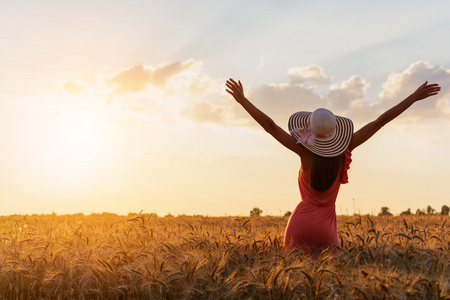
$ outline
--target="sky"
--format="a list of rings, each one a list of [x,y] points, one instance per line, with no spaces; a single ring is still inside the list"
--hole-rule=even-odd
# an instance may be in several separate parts
[[[225,91],[225,82],[229,77],[242,80],[247,98],[287,130],[288,116],[297,111],[311,111],[321,106],[352,119],[357,130],[406,97],[425,81],[440,83],[442,89],[439,95],[417,103],[353,152],[348,184],[342,186],[336,204],[337,214],[369,213],[377,214],[384,205],[396,214],[409,208],[414,211],[430,205],[437,210],[450,203],[450,161],[448,157],[450,146],[450,37],[450,1],[260,1],[117,1],[2,1],[0,8],[0,214],[85,213],[110,212],[120,214],[140,211],[162,215],[248,215],[253,206],[262,209],[264,215],[281,215],[294,209],[300,200],[297,181],[300,159],[265,133]]]

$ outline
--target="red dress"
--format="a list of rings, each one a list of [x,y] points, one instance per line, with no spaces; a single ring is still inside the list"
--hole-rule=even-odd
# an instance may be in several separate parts
[[[351,153],[348,149],[345,153],[345,160],[340,169],[337,178],[331,187],[325,192],[319,192],[313,189],[310,185],[310,177],[311,169],[304,170],[300,168],[298,181],[302,200],[294,210],[288,222],[285,233],[284,247],[288,249],[292,247],[303,247],[307,253],[315,250],[327,248],[333,245],[339,245],[337,234],[337,230],[335,204],[340,185],[348,182],[348,177],[347,172],[350,166],[351,161]]]

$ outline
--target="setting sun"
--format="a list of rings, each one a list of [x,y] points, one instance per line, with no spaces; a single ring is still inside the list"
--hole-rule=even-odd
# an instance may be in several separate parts
[[[91,157],[101,149],[102,138],[98,122],[95,118],[94,114],[87,111],[82,111],[68,117],[62,116],[58,120],[58,122],[53,129],[58,137],[56,148],[59,147],[62,152],[61,153],[68,158],[78,159],[84,157]]]
[[[56,185],[69,186],[74,183],[87,182],[94,176],[101,176],[101,169],[103,164],[107,163],[108,155],[108,151],[101,123],[97,116],[89,110],[77,108],[62,112],[57,115],[50,118],[51,120],[45,122],[38,134],[34,136],[35,142],[34,155],[30,157],[29,166],[34,173],[38,174],[41,180],[49,181]]]

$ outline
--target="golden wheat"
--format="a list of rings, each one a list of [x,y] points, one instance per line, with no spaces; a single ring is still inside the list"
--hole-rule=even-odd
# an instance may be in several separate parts
[[[346,298],[369,299],[450,299],[450,223],[447,216],[408,216],[402,217],[338,216],[338,227],[341,244],[339,255],[330,250],[312,256],[304,255],[300,249],[284,251],[282,247],[286,217],[232,217],[174,216],[159,217],[153,214],[132,214],[125,216],[105,213],[86,216],[81,214],[69,215],[17,215],[0,217],[0,235],[2,251],[0,255],[0,299],[7,299],[265,299],[337,299]]]

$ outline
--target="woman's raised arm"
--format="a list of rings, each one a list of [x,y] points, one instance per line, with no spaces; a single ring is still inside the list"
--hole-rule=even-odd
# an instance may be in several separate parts
[[[366,141],[371,137],[386,124],[391,121],[402,113],[411,106],[414,102],[436,95],[441,89],[438,84],[429,84],[426,82],[419,87],[416,91],[406,98],[401,102],[384,113],[379,117],[375,120],[369,123],[353,134],[352,140],[349,147],[351,151]]]
[[[307,151],[301,144],[297,144],[296,139],[280,127],[268,116],[251,103],[244,95],[243,87],[240,81],[236,82],[230,78],[226,83],[227,88],[226,90],[250,115],[258,124],[262,126],[264,130],[270,134],[278,141],[287,148],[301,156]]]

